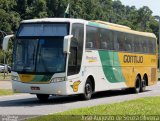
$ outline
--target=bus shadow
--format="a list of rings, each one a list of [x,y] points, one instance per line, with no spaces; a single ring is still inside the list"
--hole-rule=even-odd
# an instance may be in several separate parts
[[[103,98],[108,97],[120,96],[125,95],[123,96],[128,95],[136,94],[134,92],[128,89],[126,90],[112,90],[99,92],[93,95],[93,99]],[[141,92],[139,93],[144,93],[152,90],[145,90],[145,92]]]
[[[29,107],[40,106],[44,105],[42,106],[49,105],[58,105],[70,103],[75,102],[82,101],[79,96],[50,96],[49,100],[45,102],[42,102],[37,99],[35,95],[35,99],[34,97],[25,99],[19,99],[4,101],[0,101],[0,107],[16,107],[14,106],[21,107]],[[94,94],[93,95],[91,100],[99,99],[104,98],[112,97],[116,96],[129,95],[134,94],[127,90],[112,90],[108,91],[98,92]],[[143,92],[144,93],[152,90],[145,90],[147,91]]]

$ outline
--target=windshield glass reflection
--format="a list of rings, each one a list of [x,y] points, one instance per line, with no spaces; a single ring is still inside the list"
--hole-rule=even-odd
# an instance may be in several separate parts
[[[15,44],[16,44],[14,51],[14,57],[13,70],[21,72],[38,72],[42,73],[59,72],[64,72],[65,70],[65,60],[66,56],[63,52],[63,37],[57,37],[48,39],[47,38],[43,39],[21,39],[17,40]]]

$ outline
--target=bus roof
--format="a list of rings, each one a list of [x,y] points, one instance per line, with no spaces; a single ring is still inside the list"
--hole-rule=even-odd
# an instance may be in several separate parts
[[[72,22],[85,23],[88,21],[81,19],[67,18],[42,18],[40,19],[32,19],[28,20],[24,20],[20,23],[40,23],[43,22],[41,23],[46,22]]]
[[[46,22],[64,22],[79,23],[85,23],[89,25],[100,27],[103,27],[104,28],[113,30],[127,33],[139,35],[143,36],[156,38],[155,34],[147,32],[142,32],[133,30],[132,31],[130,27],[116,24],[103,21],[97,20],[93,20],[89,21],[81,19],[69,18],[42,18],[40,19],[36,19],[24,20],[20,23],[39,23],[43,22],[41,23]]]
[[[91,25],[104,27],[108,29],[118,31],[132,34],[144,36],[148,37],[157,38],[155,34],[147,32],[144,32],[133,30],[129,27],[117,24],[107,22],[98,20],[92,20],[90,23]]]
[[[102,24],[115,27],[126,29],[131,30],[131,28],[127,26],[116,24],[108,22],[97,20],[91,20],[91,21]]]

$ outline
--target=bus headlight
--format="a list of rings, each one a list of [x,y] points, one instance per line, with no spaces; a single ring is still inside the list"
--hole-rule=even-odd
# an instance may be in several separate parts
[[[65,77],[56,77],[51,79],[51,83],[55,83],[65,81]]]
[[[11,78],[13,81],[18,81],[19,77],[18,79],[18,76],[16,76],[12,75]]]

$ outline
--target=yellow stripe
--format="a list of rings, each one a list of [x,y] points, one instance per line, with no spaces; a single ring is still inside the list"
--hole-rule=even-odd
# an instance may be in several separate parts
[[[35,75],[23,74],[19,74],[19,75],[21,82],[28,83],[32,81],[33,81],[33,80],[35,77]]]
[[[156,69],[157,67],[157,55],[149,55],[139,54],[123,53],[119,52],[118,54],[123,75],[125,79],[126,81],[127,79],[126,85],[129,87],[134,87],[135,83],[135,81],[137,74],[140,74],[142,79],[145,73],[146,73],[148,77],[149,85],[152,85],[156,83],[157,82],[157,78],[153,80],[151,80],[151,71],[152,69]],[[157,75],[157,72],[154,74]]]

